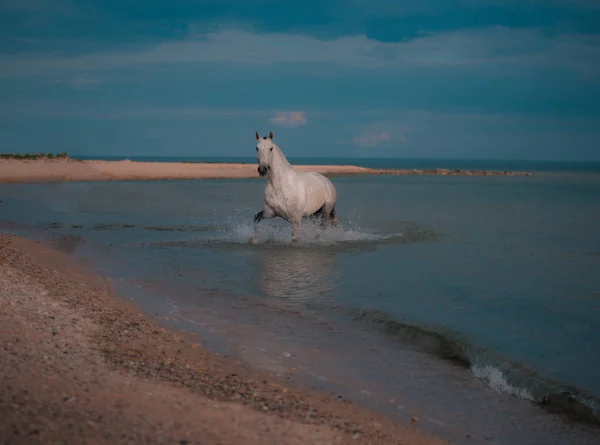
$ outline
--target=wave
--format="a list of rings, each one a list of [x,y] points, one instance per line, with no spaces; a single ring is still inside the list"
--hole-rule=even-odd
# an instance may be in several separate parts
[[[400,341],[414,345],[429,353],[459,363],[468,368],[475,377],[481,379],[496,391],[509,394],[537,405],[552,413],[563,414],[574,420],[594,423],[600,425],[600,398],[584,390],[549,377],[523,364],[512,360],[488,349],[480,347],[458,333],[439,327],[418,325],[402,320],[393,319],[389,315],[377,310],[360,309],[350,312],[355,321],[366,322],[374,325],[388,336]]]

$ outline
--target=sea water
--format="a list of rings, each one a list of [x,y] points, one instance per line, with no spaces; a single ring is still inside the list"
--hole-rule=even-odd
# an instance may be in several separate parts
[[[336,392],[399,418],[420,415],[428,429],[463,443],[552,444],[598,443],[599,428],[547,412],[542,406],[588,420],[598,419],[600,404],[600,176],[593,173],[545,173],[530,177],[361,176],[332,178],[338,190],[340,227],[322,233],[315,224],[304,224],[299,245],[291,245],[289,224],[278,220],[264,220],[259,227],[259,244],[250,244],[253,214],[262,208],[264,179],[181,181],[81,182],[0,186],[0,218],[6,231],[52,239],[60,248],[91,261],[96,270],[111,278],[120,292],[176,327],[199,333],[211,346],[238,357],[263,371]]]

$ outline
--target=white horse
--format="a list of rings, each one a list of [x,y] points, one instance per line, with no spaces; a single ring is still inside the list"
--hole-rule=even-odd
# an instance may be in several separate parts
[[[292,242],[297,241],[301,220],[305,217],[321,217],[321,226],[324,230],[328,225],[337,226],[335,207],[337,196],[336,190],[330,180],[323,175],[315,172],[302,172],[295,170],[285,157],[279,148],[273,141],[273,132],[270,132],[268,137],[262,138],[256,131],[258,171],[259,175],[269,179],[264,192],[265,200],[263,210],[257,213],[254,218],[255,232],[251,242],[257,242],[256,225],[263,219],[279,217],[289,222],[292,228]]]

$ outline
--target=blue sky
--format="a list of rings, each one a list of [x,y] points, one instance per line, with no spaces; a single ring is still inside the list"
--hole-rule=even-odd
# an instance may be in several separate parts
[[[531,159],[600,161],[600,0],[422,0],[418,1],[348,0],[289,2],[269,0],[144,0],[4,0],[0,4],[0,128],[2,152],[66,151],[78,155],[115,155],[254,156],[254,131],[265,134],[272,130],[283,151],[290,156]]]

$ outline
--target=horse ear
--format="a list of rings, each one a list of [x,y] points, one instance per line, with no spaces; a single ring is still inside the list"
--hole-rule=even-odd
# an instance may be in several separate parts
[[[271,131],[269,134],[269,139],[273,140],[274,136],[273,132]]]
[[[255,132],[255,136],[257,141],[259,141],[261,138],[258,132]]]

